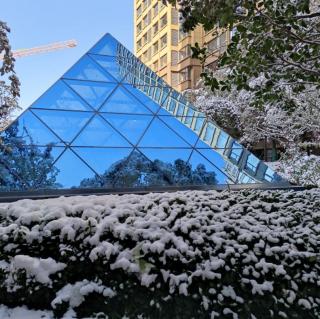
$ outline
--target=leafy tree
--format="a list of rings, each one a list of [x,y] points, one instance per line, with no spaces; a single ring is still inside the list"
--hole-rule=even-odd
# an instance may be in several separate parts
[[[26,128],[24,128],[25,136],[20,136],[18,128],[18,122],[16,122],[3,132],[0,139],[0,190],[3,191],[22,190],[48,188],[56,188],[60,186],[56,183],[56,177],[59,172],[59,170],[53,166],[54,159],[52,155],[52,145],[43,148],[33,145],[31,137],[30,137]]]
[[[135,152],[130,156],[125,158],[115,163],[108,169],[104,173],[101,178],[97,177],[85,179],[80,183],[80,187],[128,187],[153,186],[198,185],[209,185],[218,184],[214,172],[207,172],[205,166],[200,163],[193,171],[191,164],[188,163],[178,158],[173,164],[164,162],[157,159],[152,162],[149,160],[139,152]]]
[[[19,96],[19,91],[20,83],[16,75],[15,76],[14,65],[15,60],[13,57],[8,37],[10,30],[6,23],[0,20],[0,55],[2,58],[2,62],[0,65],[0,76],[3,78],[0,81],[0,129],[5,126],[11,111],[18,107],[17,99]]]
[[[274,169],[279,173],[292,182],[301,185],[315,185],[320,186],[320,157],[315,155],[319,154],[320,128],[320,100],[318,92],[303,92],[296,95],[296,100],[297,106],[294,110],[288,111],[283,109],[277,105],[263,105],[260,109],[250,105],[250,101],[252,101],[254,93],[243,89],[239,91],[233,86],[230,91],[218,91],[212,92],[208,87],[201,87],[196,90],[190,90],[189,94],[194,101],[195,105],[209,117],[230,134],[236,138],[243,144],[250,148],[255,146],[258,142],[267,144],[273,147],[273,160],[279,159],[279,162],[275,165]],[[221,78],[222,72],[217,72]]]
[[[186,32],[192,30],[200,23],[206,30],[210,30],[217,26],[236,30],[231,42],[226,51],[219,59],[219,66],[230,70],[226,79],[220,80],[211,71],[204,71],[202,75],[206,84],[210,86],[212,90],[230,90],[234,84],[238,90],[244,89],[254,93],[254,98],[253,102],[255,106],[261,107],[265,104],[276,104],[287,110],[294,110],[297,106],[295,95],[304,92],[319,89],[320,81],[320,14],[319,3],[315,0],[227,0],[165,0],[165,3],[178,4],[183,17],[183,27]],[[199,58],[204,65],[207,55],[206,49],[197,45],[193,50],[194,56]],[[260,82],[255,85],[250,85],[250,80],[259,78]]]

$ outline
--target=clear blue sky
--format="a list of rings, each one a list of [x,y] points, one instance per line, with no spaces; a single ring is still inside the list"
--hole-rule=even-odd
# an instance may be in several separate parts
[[[16,64],[16,71],[22,85],[21,92],[20,105],[24,108],[28,106],[53,83],[95,43],[106,33],[109,32],[129,49],[133,49],[133,0],[32,0],[10,0],[1,2],[0,19],[7,22],[11,29],[10,40],[13,49],[27,48],[64,40],[75,39],[79,43],[76,48],[69,49],[17,59]]]

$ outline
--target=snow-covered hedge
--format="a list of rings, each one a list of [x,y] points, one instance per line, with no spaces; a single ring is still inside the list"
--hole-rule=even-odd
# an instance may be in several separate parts
[[[0,204],[0,305],[0,312],[9,314],[11,308],[18,312],[27,307],[35,313],[44,314],[39,310],[47,310],[45,317],[85,318],[198,318],[320,318],[320,189],[299,192],[287,191],[274,191],[210,192],[190,191],[165,194],[75,197],[35,201],[25,200],[9,204]]]

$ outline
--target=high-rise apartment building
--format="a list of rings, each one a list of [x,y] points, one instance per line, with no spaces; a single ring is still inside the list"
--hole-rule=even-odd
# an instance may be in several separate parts
[[[184,33],[181,28],[178,10],[170,5],[166,6],[159,0],[134,0],[134,34],[135,54],[148,66],[166,81],[170,85],[180,92],[190,88],[194,88],[199,80],[201,71],[201,66],[198,60],[191,57],[191,48],[196,42],[207,47],[210,54],[207,60],[207,66],[214,67],[218,56],[225,48],[230,40],[230,32],[221,30],[206,32],[201,27],[197,27],[194,31],[188,33]]]

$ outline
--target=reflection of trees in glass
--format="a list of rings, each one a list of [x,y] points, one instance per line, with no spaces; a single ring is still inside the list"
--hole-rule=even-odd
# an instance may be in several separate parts
[[[50,145],[42,148],[32,145],[32,139],[25,127],[22,136],[18,128],[18,121],[17,121],[1,134],[0,141],[0,191],[21,190],[47,188],[56,188],[60,186],[56,183],[56,177],[60,170],[52,166],[54,159],[52,155],[52,146]]]
[[[193,185],[210,185],[217,184],[216,175],[214,172],[207,172],[205,167],[203,164],[199,164],[195,169],[188,163],[178,158],[173,164],[157,160],[151,162],[139,152],[135,152],[129,157],[127,157],[111,165],[109,169],[106,170],[101,179],[97,177],[85,179],[80,183],[80,187],[131,187],[148,186]]]

